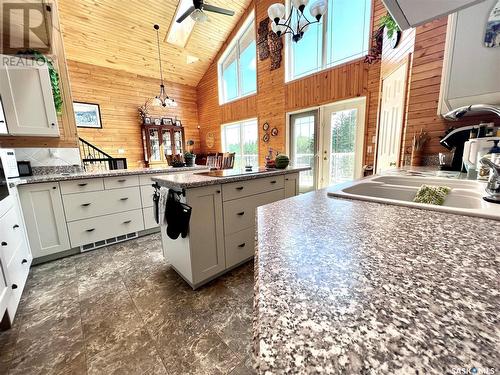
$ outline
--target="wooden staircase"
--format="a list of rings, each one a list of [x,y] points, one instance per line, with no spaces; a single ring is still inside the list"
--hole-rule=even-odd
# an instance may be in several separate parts
[[[86,171],[106,170],[127,169],[127,163],[126,158],[115,158],[106,153],[97,147],[93,145],[85,140],[79,137],[79,144],[80,152],[82,159],[83,166]]]

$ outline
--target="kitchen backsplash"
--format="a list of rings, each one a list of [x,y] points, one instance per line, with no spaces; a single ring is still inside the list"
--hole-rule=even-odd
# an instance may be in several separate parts
[[[33,170],[33,174],[45,174],[78,172],[82,170],[79,148],[16,148],[15,151],[17,161],[30,161]]]

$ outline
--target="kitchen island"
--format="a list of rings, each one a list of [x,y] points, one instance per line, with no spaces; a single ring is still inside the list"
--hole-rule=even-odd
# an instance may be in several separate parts
[[[257,208],[258,238],[257,242],[254,323],[255,352],[259,374],[309,373],[326,374],[414,374],[418,373],[455,374],[474,368],[484,371],[500,368],[499,303],[498,221],[396,206],[328,197],[326,189]]]
[[[270,170],[260,169],[248,172],[239,170],[223,170],[190,174],[178,174],[152,178],[161,187],[171,189],[177,193],[181,201],[191,207],[191,214],[189,224],[189,232],[185,238],[180,237],[172,238],[167,234],[167,223],[162,219],[161,229],[163,252],[165,257],[171,265],[193,289],[195,289],[222,274],[253,258],[255,250],[255,209],[259,206],[297,195],[299,191],[299,172],[311,169],[306,167]]]

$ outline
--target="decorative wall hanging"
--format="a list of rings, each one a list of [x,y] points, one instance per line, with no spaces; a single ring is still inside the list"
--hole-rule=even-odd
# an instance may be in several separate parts
[[[259,60],[262,61],[268,58],[270,54],[268,43],[269,18],[266,18],[259,23],[258,33],[257,40],[257,48]]]
[[[263,139],[262,137],[263,142],[267,143],[268,141],[269,143],[270,137],[268,133],[266,133],[265,135],[264,133]]]
[[[213,148],[215,145],[215,132],[207,132],[205,139],[207,147],[209,148]]]
[[[278,130],[275,126],[271,131],[271,135],[273,136],[277,136],[278,134]]]
[[[489,48],[498,47],[500,46],[500,0],[498,0],[496,4],[491,11],[487,22],[484,41],[484,45]]]
[[[263,130],[267,132],[269,128],[269,125],[266,121],[263,125]]]
[[[173,121],[172,118],[162,118],[162,125],[173,125]]]
[[[80,102],[73,102],[74,113],[77,127],[84,128],[102,128],[100,109],[99,104],[88,103]]]
[[[268,36],[268,43],[270,52],[271,62],[271,71],[279,68],[281,63],[282,57],[281,50],[282,52],[283,46],[282,39],[276,35],[276,33],[272,31],[269,31]]]

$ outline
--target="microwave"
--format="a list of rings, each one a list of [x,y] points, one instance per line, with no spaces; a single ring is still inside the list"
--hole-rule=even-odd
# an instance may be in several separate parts
[[[14,150],[8,149],[0,149],[0,217],[2,216],[14,205],[13,190],[10,189],[9,184],[10,182],[19,177],[17,166],[17,162]]]

